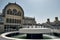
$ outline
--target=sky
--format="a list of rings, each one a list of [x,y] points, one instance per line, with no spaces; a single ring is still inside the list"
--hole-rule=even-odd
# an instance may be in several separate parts
[[[55,17],[58,17],[60,21],[60,0],[0,0],[0,11],[2,14],[2,9],[4,9],[5,5],[7,5],[9,2],[14,3],[15,3],[15,2],[23,8],[24,12],[24,16],[31,17],[35,18],[38,24],[39,23],[45,23],[47,20],[47,18],[50,18],[50,20],[52,23],[55,19]]]

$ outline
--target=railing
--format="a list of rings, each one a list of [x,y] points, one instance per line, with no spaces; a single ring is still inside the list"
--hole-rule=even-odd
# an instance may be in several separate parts
[[[60,33],[60,29],[56,28],[53,26],[47,23],[46,23],[42,25],[26,25],[23,27],[30,28],[50,28],[52,32],[59,33]],[[47,27],[47,25],[48,25],[48,26]]]
[[[60,33],[60,30],[56,29],[51,29],[53,33]]]
[[[44,25],[49,25],[49,27],[42,26],[40,25],[41,26],[37,25],[29,25],[31,26],[27,25],[26,24],[26,28],[50,28],[51,30],[51,32],[56,33],[60,33],[60,30],[58,29],[56,29],[52,26],[48,24],[46,24]]]

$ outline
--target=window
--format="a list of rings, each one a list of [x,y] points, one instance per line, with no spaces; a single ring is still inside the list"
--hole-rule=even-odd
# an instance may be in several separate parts
[[[13,9],[13,14],[16,15],[17,14],[17,10],[15,9]]]
[[[16,29],[17,25],[5,25],[4,29],[10,29],[8,28],[12,29]]]
[[[21,12],[19,10],[18,15],[21,16]]]
[[[8,23],[21,23],[21,20],[13,19],[11,19],[7,18],[6,21]]]
[[[16,9],[10,10],[12,9],[8,9],[7,12],[7,14],[19,16],[21,16],[21,12],[19,10],[18,13]]]
[[[4,24],[2,23],[4,22],[0,22],[0,25]]]
[[[9,23],[10,23],[10,21],[7,17],[6,22]]]
[[[7,12],[7,14],[11,14],[12,13],[11,9],[8,9]]]
[[[4,29],[7,29],[11,26],[8,25],[4,25]]]

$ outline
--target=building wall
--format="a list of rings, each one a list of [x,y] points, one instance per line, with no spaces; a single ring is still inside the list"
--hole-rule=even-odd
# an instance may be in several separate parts
[[[24,22],[23,20],[24,24],[36,24],[35,18],[29,17],[24,17]]]
[[[4,24],[0,25],[0,33],[4,32],[4,25],[2,25]]]
[[[31,26],[35,24],[36,24],[35,18],[29,17],[24,17],[23,23],[23,27],[28,27],[28,25]]]
[[[50,22],[50,18],[49,20],[48,18],[46,23],[42,23],[43,26],[47,28],[59,29],[60,29],[60,21],[57,16],[56,18],[55,16],[55,20],[52,22]]]
[[[26,25],[23,24],[30,24],[28,25],[36,24],[35,18],[29,17],[24,17],[24,12],[22,8],[20,8],[22,7],[15,3],[8,3],[4,8],[2,13],[2,17],[5,17],[3,19],[3,23],[4,24],[0,25],[1,29],[0,30],[4,31],[5,32],[12,31],[16,31],[20,29],[21,27],[25,27]],[[15,10],[15,11],[12,10],[16,9]],[[8,10],[9,10],[9,11],[8,12]]]
[[[4,28],[5,28],[5,31],[16,31],[16,30],[19,30],[20,27],[22,26],[22,23],[23,21],[22,21],[24,16],[23,12],[20,7],[16,4],[15,3],[8,4],[8,6],[6,6],[4,14],[6,15],[4,16]],[[11,12],[8,12],[9,9],[11,10]],[[17,12],[12,11],[15,9]],[[11,13],[11,12],[13,12]],[[19,12],[19,13],[18,13]],[[20,15],[19,15],[20,14]]]
[[[4,17],[1,17],[0,15],[0,33],[4,32]]]

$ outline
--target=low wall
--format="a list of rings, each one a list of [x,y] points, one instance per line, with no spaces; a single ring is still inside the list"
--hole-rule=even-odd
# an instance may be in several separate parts
[[[5,40],[17,40],[17,38],[13,38],[9,37],[6,36],[10,36],[14,33],[17,33],[19,31],[15,31],[13,32],[9,32],[1,34],[1,35],[0,39]]]
[[[1,40],[37,40],[35,39],[21,39],[9,37],[6,36],[12,35],[13,33],[19,33],[19,31],[15,31],[13,32],[9,32],[1,34],[0,39]],[[47,36],[52,38],[54,39],[47,39],[50,40],[55,40],[54,38],[58,38],[54,36],[47,35]],[[57,40],[60,40],[60,39],[56,39]],[[44,40],[46,39],[41,39]],[[38,40],[40,40],[39,38]],[[15,35],[13,35],[13,36],[14,36]]]
[[[13,33],[19,33],[19,31],[14,31],[14,32],[6,32],[6,33],[1,34],[1,36],[0,36],[0,40],[30,40],[30,39],[18,39],[18,38],[6,37],[13,34]],[[31,39],[31,40],[33,40]]]

